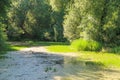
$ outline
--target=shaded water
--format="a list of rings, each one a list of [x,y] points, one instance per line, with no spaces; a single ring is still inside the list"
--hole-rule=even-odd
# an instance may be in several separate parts
[[[0,56],[0,80],[120,80],[120,71],[116,70],[107,69],[103,69],[102,66],[105,66],[100,63],[99,64],[88,60],[85,60],[77,61],[75,57],[66,56],[60,55],[41,52],[42,53],[27,51],[13,51],[15,52],[10,52],[7,54]]]

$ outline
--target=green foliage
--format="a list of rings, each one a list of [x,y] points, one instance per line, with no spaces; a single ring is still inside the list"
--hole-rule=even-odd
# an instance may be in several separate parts
[[[117,53],[120,54],[120,46],[112,48],[107,52]]]
[[[17,0],[13,0],[11,6],[12,4],[12,6],[8,12],[8,18],[9,16],[8,23],[9,21],[9,26],[7,30],[8,30],[8,35],[9,39],[16,40],[17,40],[25,38],[40,40],[51,41],[64,41],[63,38],[63,27],[62,25],[64,13],[64,7],[62,7],[63,3],[61,2],[67,2],[65,1],[60,2],[62,1],[60,0],[61,1],[53,0],[55,1],[43,0],[20,0],[22,1]]]
[[[99,43],[95,41],[91,40],[77,39],[79,40],[74,40],[71,44],[71,46],[79,51],[82,51],[80,50],[85,51],[100,51],[102,47],[103,46]]]
[[[6,14],[6,10],[9,5],[10,1],[11,0],[0,0],[0,17],[3,16],[7,15]]]
[[[80,38],[80,33],[82,30],[82,28],[80,28],[81,20],[81,15],[82,17],[81,12],[78,6],[74,5],[77,3],[78,3],[80,2],[76,0],[74,1],[71,0],[68,5],[66,9],[66,15],[64,17],[64,24],[63,22],[64,30],[64,35],[67,39],[71,41],[72,40],[79,38]]]
[[[93,40],[97,41],[103,44],[107,47],[119,46],[120,44],[120,18],[120,5],[119,7],[120,1],[118,0],[71,0],[19,0],[12,0],[11,6],[12,6],[8,12],[8,18],[9,16],[8,23],[7,32],[9,39],[18,40],[26,38],[31,39],[43,40],[48,41],[65,41],[65,37],[66,38],[71,42],[73,40],[75,40],[81,38]],[[92,43],[91,43],[92,45],[94,44]]]
[[[98,30],[99,28],[100,23],[99,23],[101,15],[102,9],[100,6],[103,6],[104,1],[102,0],[98,1],[100,2],[93,0],[75,0],[73,1],[71,0],[71,2],[68,7],[67,10],[67,14],[65,15],[64,26],[65,31],[64,33],[66,37],[70,40],[74,40],[79,38],[81,37],[86,38],[86,37],[91,39],[95,39],[96,41],[96,39],[99,34]],[[83,34],[84,33],[86,34]]]
[[[106,9],[106,16],[104,18],[103,31],[102,35],[103,37],[103,41],[107,44],[111,44],[108,46],[112,46],[110,47],[115,46],[119,46],[120,44],[120,30],[119,32],[120,28],[120,24],[119,19],[120,21],[120,14],[119,16],[120,12],[120,5],[119,7],[120,1],[118,0],[113,1],[115,0],[108,0],[110,1],[106,3],[107,8]]]
[[[8,18],[9,25],[7,31],[8,29],[8,35],[9,39],[15,40],[20,39],[27,38],[31,39],[46,40],[46,39],[51,40],[52,38],[52,34],[53,36],[52,32],[53,30],[51,26],[50,25],[51,20],[50,19],[50,15],[51,7],[48,5],[47,0],[30,0],[32,1],[26,0],[20,0],[22,1],[17,0],[16,1],[12,1],[11,6],[12,4],[12,6],[8,12],[8,14],[9,20]],[[46,33],[50,34],[49,35],[49,36],[47,35],[46,37]],[[49,37],[51,38],[48,38]]]
[[[5,40],[6,36],[4,32],[5,32],[5,27],[6,27],[4,22],[5,20],[6,13],[7,7],[9,4],[9,0],[0,0],[0,10],[1,8],[0,13],[0,52],[5,50],[6,45],[5,44]]]
[[[100,1],[94,0],[71,0],[66,10],[66,14],[64,18],[64,34],[66,38],[71,41],[82,37],[82,38],[86,38],[91,39],[96,41],[101,42],[106,45],[103,46],[113,46],[120,45],[120,32],[119,34],[120,26],[120,22],[119,24],[120,16],[120,5],[119,7],[120,2],[119,0],[113,1],[115,0],[98,0]]]
[[[5,47],[5,41],[4,43],[5,40],[3,32],[2,24],[0,24],[0,51],[4,51]]]
[[[70,0],[49,0],[49,3],[52,9],[51,16],[51,26],[53,26],[54,32],[54,40],[57,41],[64,41],[64,40],[63,36],[64,38],[63,34],[63,30],[64,31],[62,23],[63,23],[64,19],[65,18],[63,18],[65,14],[65,10],[68,2]]]

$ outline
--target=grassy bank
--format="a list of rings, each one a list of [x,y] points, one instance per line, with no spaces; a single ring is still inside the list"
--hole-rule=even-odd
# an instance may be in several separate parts
[[[105,67],[113,67],[120,68],[120,56],[119,52],[117,53],[118,52],[114,53],[104,52],[100,52],[86,51],[78,51],[70,46],[71,45],[56,45],[52,46],[48,46],[47,49],[52,52],[62,52],[60,53],[65,52],[73,52],[78,55],[77,60],[77,62],[84,60],[93,61],[91,62],[98,63],[99,65],[99,63],[103,65]]]
[[[115,67],[120,68],[120,62],[119,64],[120,60],[120,55],[118,51],[118,53],[116,52],[117,53],[102,52],[85,51],[78,51],[75,49],[71,47],[72,46],[68,44],[70,43],[55,42],[39,42],[27,41],[25,42],[8,42],[9,46],[8,50],[7,51],[19,50],[21,49],[30,47],[35,46],[44,46],[49,50],[47,51],[54,52],[59,52],[63,53],[62,52],[66,53],[68,52],[72,52],[78,55],[78,57],[76,58],[78,62],[82,60],[85,60],[92,61],[92,62],[104,65],[104,67]]]

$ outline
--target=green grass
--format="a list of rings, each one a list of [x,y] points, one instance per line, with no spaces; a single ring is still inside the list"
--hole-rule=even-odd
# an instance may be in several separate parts
[[[76,55],[77,53],[78,57],[76,58],[78,62],[84,60],[88,60],[93,62],[96,63],[104,65],[104,67],[113,67],[120,68],[120,54],[108,53],[97,52],[85,51],[77,51],[74,49],[70,47],[72,46],[68,45],[58,45],[54,46],[56,45],[52,46],[53,45],[47,47],[48,51],[55,52],[62,52],[60,53],[65,52],[75,52]]]
[[[9,46],[7,49],[7,51],[17,51],[28,47],[24,46]]]
[[[76,50],[67,45],[54,45],[52,46],[48,46],[47,49],[52,52],[76,52]]]
[[[80,57],[79,58],[90,60],[96,63],[101,63],[106,67],[115,67],[120,68],[120,55],[113,54],[109,53],[105,53],[93,52],[78,52],[78,54]]]

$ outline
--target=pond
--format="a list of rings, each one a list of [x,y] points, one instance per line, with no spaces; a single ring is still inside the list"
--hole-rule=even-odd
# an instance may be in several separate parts
[[[91,61],[85,60],[78,61],[77,62],[76,57],[65,56],[58,54],[52,54],[44,52],[40,52],[24,51],[10,51],[12,52],[8,52],[8,54],[2,55],[0,57],[0,80],[120,80],[120,71],[118,70],[106,69],[102,68],[102,64],[97,64]]]

